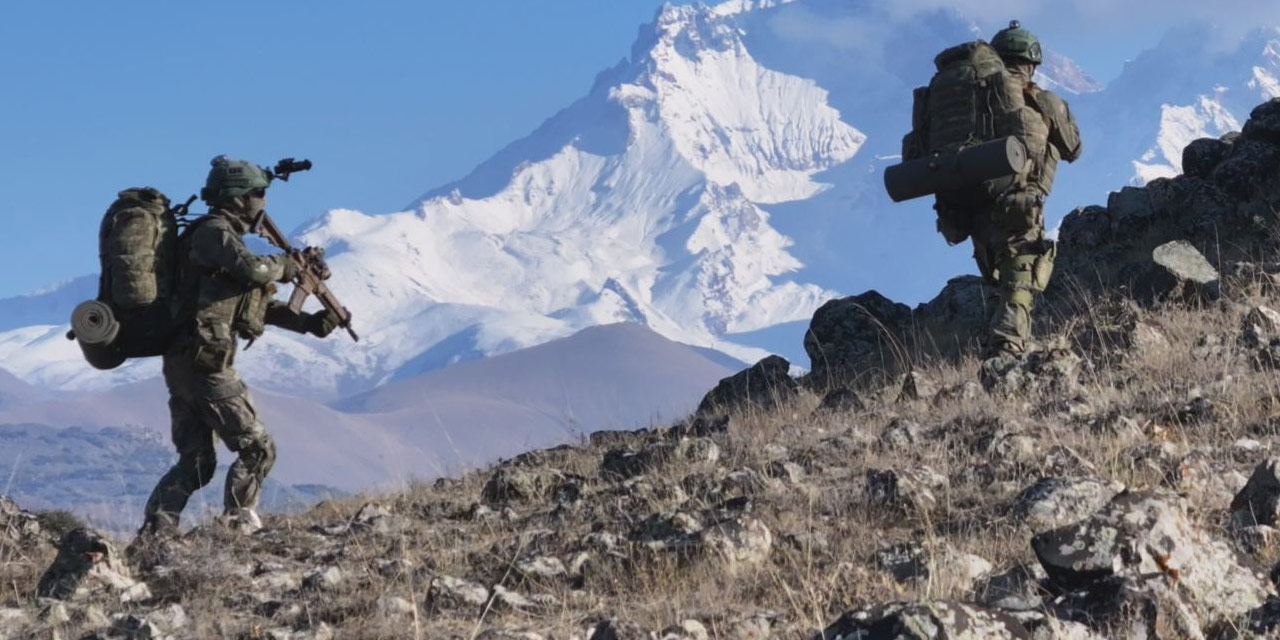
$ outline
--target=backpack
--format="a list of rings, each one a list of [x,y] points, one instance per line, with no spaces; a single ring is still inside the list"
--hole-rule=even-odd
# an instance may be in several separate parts
[[[913,95],[912,129],[903,140],[903,160],[910,160],[936,153],[953,153],[980,143],[1013,135],[1028,144],[1028,133],[1042,117],[1027,105],[1024,89],[1006,67],[996,50],[986,42],[979,40],[948,48],[935,57],[936,72],[927,87],[916,88]],[[1027,148],[1031,157],[1038,157],[1037,149]]]
[[[122,190],[104,214],[99,229],[100,278],[97,300],[81,304],[72,315],[73,330],[88,361],[97,368],[114,368],[126,359],[161,355],[168,349],[177,325],[177,306],[174,300],[178,275],[177,255],[180,220],[189,202],[174,208],[163,193],[153,188],[145,187]]]

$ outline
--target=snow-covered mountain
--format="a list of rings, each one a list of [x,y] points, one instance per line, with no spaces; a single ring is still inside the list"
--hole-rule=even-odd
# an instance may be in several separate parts
[[[241,368],[254,384],[291,394],[329,400],[458,362],[526,348],[596,325],[623,321],[642,324],[669,338],[753,361],[782,340],[797,343],[805,321],[827,297],[875,288],[905,302],[926,299],[950,276],[973,269],[967,249],[947,247],[935,233],[929,201],[892,205],[881,189],[881,170],[895,160],[909,118],[911,89],[930,77],[934,53],[948,45],[985,35],[954,11],[932,11],[906,19],[873,3],[839,0],[733,1],[714,6],[666,6],[641,30],[629,57],[600,74],[585,96],[454,183],[433,189],[399,213],[332,210],[298,231],[303,242],[329,247],[335,290],[356,314],[361,343],[338,336],[324,341],[272,332],[241,357]],[[1078,165],[1062,168],[1049,208],[1051,223],[1077,205],[1103,201],[1108,187],[1179,171],[1181,144],[1237,126],[1254,104],[1280,90],[1280,32],[1262,30],[1228,53],[1213,50],[1207,33],[1191,30],[1170,35],[1157,49],[1138,58],[1104,91],[1069,59],[1051,52],[1038,80],[1069,98],[1081,120],[1086,155]],[[59,388],[96,388],[154,376],[156,363],[142,362],[106,374],[90,371],[62,335],[69,307],[81,298],[65,287],[17,302],[0,300],[0,363],[28,382]]]

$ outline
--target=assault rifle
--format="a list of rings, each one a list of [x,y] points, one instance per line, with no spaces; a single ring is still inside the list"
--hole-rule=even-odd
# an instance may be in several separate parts
[[[272,245],[284,251],[297,268],[297,275],[294,279],[294,288],[287,305],[294,313],[300,313],[307,297],[315,296],[325,309],[334,314],[339,321],[339,326],[345,329],[355,342],[360,339],[351,326],[351,314],[338,300],[324,282],[330,278],[331,273],[324,259],[324,249],[319,247],[295,248],[265,210],[260,212],[250,231],[267,240]],[[312,166],[309,160],[295,161],[291,157],[278,162],[271,172],[273,178],[287,181],[290,174],[299,171],[309,170]]]

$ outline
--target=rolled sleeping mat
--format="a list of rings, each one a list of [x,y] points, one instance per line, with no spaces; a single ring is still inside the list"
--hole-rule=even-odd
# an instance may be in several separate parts
[[[71,326],[77,340],[82,344],[97,346],[111,344],[116,338],[120,329],[120,323],[116,320],[114,312],[108,304],[98,300],[90,300],[81,303],[74,308],[71,318]]]
[[[1017,137],[1011,136],[968,147],[954,153],[932,155],[887,167],[884,173],[884,181],[887,192],[895,203],[927,195],[979,185],[986,181],[1004,178],[1025,172],[1028,168],[1029,159],[1025,145]]]
[[[106,370],[113,369],[123,364],[126,358],[114,342],[120,331],[120,325],[109,305],[98,300],[91,300],[79,304],[73,311],[71,319],[72,332],[87,362],[97,369]]]

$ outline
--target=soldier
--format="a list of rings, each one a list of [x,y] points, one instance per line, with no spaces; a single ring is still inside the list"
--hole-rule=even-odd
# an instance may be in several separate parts
[[[228,472],[224,499],[226,523],[250,532],[262,527],[256,510],[263,483],[275,460],[275,443],[259,420],[245,385],[232,367],[239,337],[252,340],[262,335],[266,323],[325,338],[340,323],[332,312],[295,313],[273,297],[276,282],[292,282],[298,269],[287,255],[259,256],[248,250],[242,238],[264,207],[270,175],[255,164],[215,157],[200,198],[208,204],[211,212],[191,224],[179,242],[180,330],[163,359],[163,373],[170,397],[172,439],[180,459],[159,481],[148,500],[142,534],[174,532],[191,494],[209,483],[216,469],[214,435],[239,456]]]
[[[984,278],[998,290],[998,301],[991,315],[983,352],[989,366],[1022,356],[1031,333],[1031,316],[1035,294],[1047,287],[1057,247],[1045,237],[1044,203],[1051,190],[1059,160],[1073,162],[1082,154],[1078,127],[1064,99],[1035,85],[1032,79],[1042,60],[1042,47],[1035,36],[1015,21],[994,36],[991,45],[1004,63],[1011,92],[1020,90],[1022,98],[1005,104],[1026,102],[1005,114],[993,114],[996,119],[1012,115],[1031,160],[1030,170],[993,197],[982,190],[939,193],[936,204],[940,231],[952,245],[971,237],[976,262]]]

